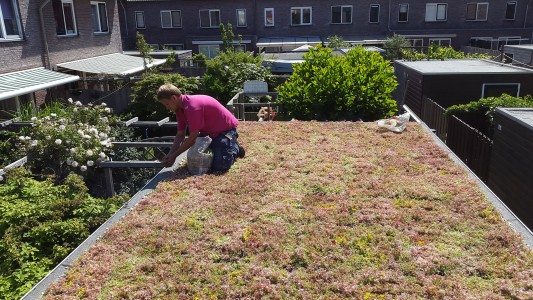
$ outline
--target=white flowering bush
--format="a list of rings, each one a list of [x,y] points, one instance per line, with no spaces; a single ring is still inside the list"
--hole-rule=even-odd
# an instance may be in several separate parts
[[[24,145],[28,158],[28,163],[36,173],[54,175],[64,178],[71,170],[77,173],[84,173],[101,161],[106,160],[111,152],[112,142],[112,125],[116,124],[117,118],[111,115],[110,110],[105,104],[84,106],[79,102],[74,103],[69,99],[69,104],[59,113],[51,113],[44,116],[31,118],[35,126],[27,134],[19,136],[20,142]]]

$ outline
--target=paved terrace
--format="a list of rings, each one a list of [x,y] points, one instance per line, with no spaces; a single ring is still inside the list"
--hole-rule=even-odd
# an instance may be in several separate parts
[[[285,298],[311,299],[372,298],[416,299],[421,298],[486,299],[533,297],[533,253],[501,218],[472,179],[441,150],[421,126],[412,123],[402,135],[378,131],[374,123],[320,123],[316,122],[244,123],[240,127],[240,138],[247,151],[247,157],[236,162],[230,172],[222,176],[187,177],[180,171],[170,180],[162,183],[120,222],[108,230],[105,236],[80,258],[66,276],[49,290],[46,299],[148,299]]]

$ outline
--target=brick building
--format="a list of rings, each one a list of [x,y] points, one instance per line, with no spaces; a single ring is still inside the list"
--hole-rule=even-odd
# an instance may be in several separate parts
[[[220,22],[233,24],[236,33],[243,35],[243,43],[248,50],[262,50],[273,51],[294,48],[303,44],[324,42],[330,35],[338,35],[351,42],[363,44],[381,44],[386,37],[396,33],[405,36],[417,47],[427,47],[431,42],[458,48],[468,45],[487,48],[498,48],[505,44],[521,44],[531,41],[533,24],[533,4],[531,0],[502,0],[479,2],[456,0],[444,2],[404,0],[329,0],[294,0],[290,1],[274,0],[257,1],[251,0],[218,1],[210,0],[120,0],[124,7],[120,14],[125,49],[134,49],[136,31],[143,33],[148,42],[159,48],[187,49],[203,52],[209,55],[216,54],[221,43],[218,26]]]

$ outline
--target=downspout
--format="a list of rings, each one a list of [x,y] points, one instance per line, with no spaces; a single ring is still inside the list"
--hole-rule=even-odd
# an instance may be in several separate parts
[[[50,2],[50,0],[46,0],[40,5],[39,9],[40,25],[41,29],[42,39],[44,49],[44,53],[42,54],[44,67],[50,69],[50,66],[49,51],[47,39],[45,26],[44,21],[43,10],[46,5]]]
[[[127,16],[125,8],[122,2],[122,0],[117,0],[120,4],[122,6],[124,17],[124,22],[125,26],[126,36],[128,36],[129,30],[128,32],[128,27]]]
[[[388,23],[387,25],[389,33],[391,33],[392,30],[390,25],[391,21],[391,0],[389,0],[388,7],[389,5],[388,10]]]

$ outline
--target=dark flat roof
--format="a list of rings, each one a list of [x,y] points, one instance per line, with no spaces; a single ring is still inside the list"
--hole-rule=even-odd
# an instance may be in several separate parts
[[[497,108],[495,112],[505,115],[514,120],[533,131],[533,108]]]
[[[398,60],[394,62],[426,75],[463,74],[533,74],[533,70],[530,70],[516,66],[499,63],[488,60],[474,59],[459,59],[455,60],[434,60],[408,61]]]

